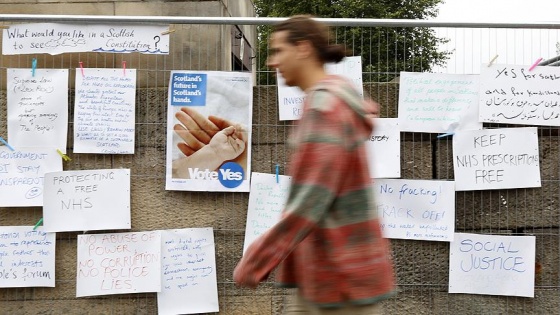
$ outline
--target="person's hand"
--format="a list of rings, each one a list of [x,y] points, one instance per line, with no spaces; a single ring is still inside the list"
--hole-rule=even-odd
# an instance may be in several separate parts
[[[209,143],[213,136],[227,127],[234,126],[236,130],[236,138],[243,140],[245,143],[247,140],[246,131],[240,124],[236,124],[216,116],[210,116],[206,118],[197,111],[189,107],[182,107],[180,111],[175,114],[175,116],[181,124],[177,124],[174,126],[174,130],[181,138],[185,142],[181,142],[177,145],[179,149],[185,156],[189,156]]]
[[[238,264],[234,270],[233,277],[234,281],[238,286],[243,287],[254,289],[259,285],[259,281],[249,275],[243,273],[239,264]]]
[[[232,160],[238,157],[245,149],[245,141],[239,138],[238,132],[234,126],[229,126],[214,135],[210,141],[208,145],[209,148],[213,149],[217,157],[223,161]]]

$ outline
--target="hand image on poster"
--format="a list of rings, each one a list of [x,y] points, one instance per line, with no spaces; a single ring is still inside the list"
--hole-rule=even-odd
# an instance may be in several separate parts
[[[240,124],[235,123],[219,117],[210,115],[206,118],[193,108],[187,107],[182,107],[180,111],[174,115],[180,123],[174,126],[174,132],[184,141],[178,143],[177,148],[185,155],[174,160],[172,167],[174,178],[191,178],[189,168],[194,168],[207,169],[212,171],[216,171],[220,165],[227,161],[232,161],[237,163],[242,166],[246,165],[247,155],[247,135],[246,128]]]
[[[172,71],[169,84],[167,132],[166,190],[204,191],[249,191],[249,183],[251,148],[252,88],[251,77],[249,73],[210,71]]]

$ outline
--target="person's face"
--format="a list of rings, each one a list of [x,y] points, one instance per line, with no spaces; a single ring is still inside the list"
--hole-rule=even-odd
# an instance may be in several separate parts
[[[287,41],[288,31],[280,31],[272,33],[269,45],[269,55],[267,61],[267,66],[274,69],[277,69],[278,71],[286,81],[286,85],[291,86],[296,86],[299,78],[299,68],[298,64],[299,58],[299,54],[298,45],[293,45]]]

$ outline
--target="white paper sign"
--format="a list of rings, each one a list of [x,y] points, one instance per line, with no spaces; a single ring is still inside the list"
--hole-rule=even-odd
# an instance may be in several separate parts
[[[479,80],[477,75],[444,74],[436,73],[421,73],[401,72],[400,77],[399,102],[398,108],[399,118],[399,124],[402,131],[445,133],[457,130],[465,130],[482,129],[482,124],[478,122],[478,102]]]
[[[535,259],[535,246],[536,240],[535,236],[503,236],[456,233],[454,241],[450,243],[449,282],[449,293],[462,293],[511,296],[534,297]]]
[[[2,50],[3,55],[34,54],[47,53],[53,55],[62,53],[79,52],[97,52],[124,53],[137,52],[147,54],[169,54],[169,36],[160,34],[168,29],[168,26],[149,25],[145,24],[127,25],[71,24],[44,23],[12,25],[3,31]]]
[[[525,128],[488,129],[476,131],[463,131],[455,133],[453,137],[453,157],[454,171],[457,191],[535,187],[541,187],[537,128],[533,127]]]
[[[398,178],[401,176],[400,151],[400,131],[397,118],[378,118],[374,120],[374,129],[369,140],[366,144],[366,150],[367,150],[370,174],[372,178]]]
[[[278,222],[280,218],[287,201],[291,180],[290,176],[270,174],[252,172],[251,189],[249,197],[248,209],[243,252],[245,252],[251,243],[257,238]]]
[[[160,231],[148,231],[144,232],[105,234],[78,235],[76,297],[99,295],[150,292],[159,292],[161,288],[161,236]]]
[[[381,220],[384,237],[390,238],[438,241],[452,241],[455,227],[455,195],[454,182],[450,181],[395,179],[377,179],[374,183],[374,192],[378,213]]]
[[[53,232],[66,231],[104,230],[115,229],[131,229],[130,208],[130,169],[102,169],[100,170],[70,171],[47,173],[45,177],[45,186],[43,214],[45,230]]]
[[[126,69],[124,74],[122,69],[99,69],[87,68],[85,69],[76,69],[76,92],[74,118],[74,153],[134,154],[135,118],[136,69]]]
[[[35,231],[32,226],[2,226],[0,229],[0,287],[55,287],[55,249],[56,233],[45,233],[40,226]]]
[[[166,190],[248,192],[250,188],[251,135],[253,88],[250,73],[215,71],[171,71],[169,86],[167,133]]]
[[[158,314],[193,314],[213,312],[219,312],[219,307],[217,285],[217,275],[215,259],[215,246],[212,228],[197,228],[193,229],[170,230],[162,231],[162,289],[157,295],[158,303]]]
[[[494,65],[490,67],[482,64],[480,75],[480,88],[479,107],[480,115],[479,120],[483,122],[489,122],[513,124],[553,126],[560,126],[560,69],[556,67],[535,67],[532,71],[528,70],[529,66],[506,65]]]
[[[7,207],[43,206],[43,191],[44,177],[45,173],[62,171],[62,160],[54,148],[20,148],[15,151],[11,151],[5,146],[0,146],[0,206]]]
[[[325,69],[328,74],[336,74],[342,76],[351,81],[358,92],[363,99],[364,94],[363,91],[362,65],[361,56],[349,56],[351,57],[346,57],[338,63],[329,63],[325,64]]]
[[[279,100],[279,120],[300,120],[303,113],[303,103],[305,95],[303,91],[300,88],[287,86],[283,77],[277,71],[278,102]],[[330,74],[334,74],[342,76],[353,82],[359,94],[363,97],[363,90],[362,69],[361,56],[356,56],[352,57],[346,57],[340,62],[336,64],[332,63],[325,64],[325,70]]]
[[[8,87],[7,96],[8,120],[8,142],[14,147],[50,147],[58,149],[65,153],[67,140],[68,118],[68,70],[62,69],[52,70],[36,69],[34,77],[30,69],[7,69],[7,83]]]

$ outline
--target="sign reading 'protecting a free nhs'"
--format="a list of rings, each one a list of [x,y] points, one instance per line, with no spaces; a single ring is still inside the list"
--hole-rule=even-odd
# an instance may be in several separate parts
[[[174,73],[172,79],[169,98],[171,99],[171,106],[206,106],[207,74],[187,73]]]

